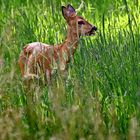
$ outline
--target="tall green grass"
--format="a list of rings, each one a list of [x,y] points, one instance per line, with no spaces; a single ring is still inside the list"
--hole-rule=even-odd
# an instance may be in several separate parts
[[[140,137],[140,70],[140,4],[138,0],[133,1],[123,0],[117,0],[113,1],[109,0],[104,1],[93,0],[77,1],[71,0],[70,2],[65,0],[50,1],[46,0],[0,0],[0,50],[0,140],[15,139],[92,139],[109,139],[113,140],[124,139],[139,139]],[[34,81],[28,89],[23,85],[19,70],[17,63],[20,52],[25,44],[31,42],[38,41],[50,44],[56,44],[62,42],[66,34],[66,23],[61,14],[61,6],[70,3],[77,9],[81,4],[81,9],[77,10],[79,14],[98,27],[98,33],[93,37],[82,37],[79,41],[79,46],[73,59],[68,66],[68,71],[65,78],[56,73],[52,80],[52,86],[48,87],[38,81]]]

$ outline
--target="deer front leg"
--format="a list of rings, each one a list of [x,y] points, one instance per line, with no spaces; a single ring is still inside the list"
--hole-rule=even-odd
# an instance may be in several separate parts
[[[60,75],[61,75],[63,79],[66,79],[67,77],[67,72],[66,67],[67,69],[66,64],[66,62],[64,61],[62,61],[59,66]]]

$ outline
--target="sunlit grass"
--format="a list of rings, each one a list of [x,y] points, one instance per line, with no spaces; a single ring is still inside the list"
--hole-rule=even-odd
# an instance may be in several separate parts
[[[98,33],[93,37],[82,37],[79,41],[79,46],[73,59],[68,66],[68,70],[66,77],[62,77],[58,74],[54,75],[52,81],[52,87],[47,87],[38,81],[34,81],[28,88],[24,86],[22,81],[17,63],[20,52],[24,45],[30,42],[39,41],[49,44],[55,44],[60,43],[64,40],[66,33],[66,24],[61,13],[61,4],[65,5],[70,2],[64,1],[33,1],[27,0],[23,1],[19,0],[12,0],[8,1],[2,0],[0,2],[1,7],[0,20],[0,30],[1,34],[0,39],[0,139],[75,139],[110,139],[114,140],[123,139],[140,139],[140,114],[139,112],[140,90],[140,24],[139,9],[140,5],[139,1],[115,1],[107,0],[102,3],[97,0],[93,2],[89,0],[84,0],[82,8],[78,11],[78,15],[81,15],[89,21],[98,27]],[[71,3],[77,9],[82,1],[71,1]]]

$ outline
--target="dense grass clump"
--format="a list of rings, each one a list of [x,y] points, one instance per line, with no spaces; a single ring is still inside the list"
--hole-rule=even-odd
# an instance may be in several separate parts
[[[94,0],[77,1],[73,0],[69,1],[63,0],[52,1],[46,0],[0,0],[0,75],[0,140],[17,139],[65,139],[89,139],[94,140],[109,139],[113,140],[124,139],[134,140],[140,138],[140,15],[140,4],[138,0],[130,1],[122,0],[102,0],[104,1]],[[78,15],[82,15],[86,19],[98,27],[98,33],[93,37],[82,37],[79,41],[79,46],[73,59],[68,66],[68,71],[66,77],[64,78],[57,74],[52,79],[53,84],[49,87],[35,80],[29,88],[25,87],[22,81],[17,63],[20,52],[24,45],[30,42],[38,41],[50,44],[56,44],[62,42],[66,34],[66,24],[61,13],[61,6],[69,3],[77,9]]]

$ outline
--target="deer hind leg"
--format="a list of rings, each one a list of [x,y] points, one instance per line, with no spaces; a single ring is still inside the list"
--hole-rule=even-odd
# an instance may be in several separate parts
[[[39,79],[39,76],[38,75],[34,73],[33,68],[34,66],[33,65],[35,61],[35,57],[32,56],[34,55],[30,55],[28,59],[28,61],[25,67],[25,71],[26,71],[23,78],[25,80],[35,79],[33,78]],[[32,72],[31,73],[31,71],[32,71]]]
[[[47,69],[45,74],[46,78],[46,81],[49,86],[51,83],[51,70],[49,69]]]

